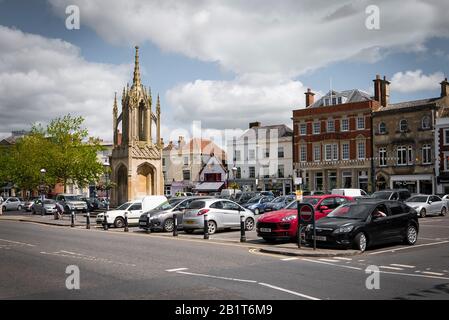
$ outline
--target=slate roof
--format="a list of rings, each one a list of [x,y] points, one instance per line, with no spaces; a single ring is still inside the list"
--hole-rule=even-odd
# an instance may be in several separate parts
[[[339,96],[346,98],[346,101],[343,103],[348,103],[361,102],[373,100],[372,96],[369,94],[365,92],[358,89],[351,89],[353,90],[348,90],[337,92],[339,91],[332,90],[331,92],[331,90],[322,97],[309,106],[308,108],[327,107],[328,107],[324,105],[324,99],[332,97]]]

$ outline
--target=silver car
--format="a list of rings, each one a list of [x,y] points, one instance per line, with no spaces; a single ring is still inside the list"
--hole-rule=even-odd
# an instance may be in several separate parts
[[[20,198],[14,197],[9,197],[1,204],[2,206],[3,211],[13,210],[16,211],[21,211],[24,206],[24,202],[19,199]]]
[[[440,197],[433,195],[415,195],[405,201],[405,203],[417,211],[420,217],[424,217],[427,215],[438,215],[445,216],[447,212],[447,205],[446,201],[443,201]]]
[[[43,214],[53,214],[57,212],[56,203],[56,201],[51,199],[45,199],[44,202],[43,209],[42,206],[42,200],[38,199],[39,200],[35,200],[34,204],[32,207],[32,214],[41,214],[44,207],[45,213]]]
[[[240,216],[243,215],[245,228],[248,232],[254,229],[255,221],[254,213],[249,210],[230,200],[224,199],[205,199],[193,201],[184,213],[183,220],[183,230],[187,233],[192,233],[197,229],[204,229],[204,215],[207,214],[208,222],[208,230],[209,234],[214,234],[217,230],[235,228],[240,228]]]

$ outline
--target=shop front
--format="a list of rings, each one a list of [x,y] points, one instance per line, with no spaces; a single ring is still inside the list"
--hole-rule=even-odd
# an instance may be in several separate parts
[[[411,193],[422,194],[433,194],[435,190],[433,183],[434,179],[433,175],[393,175],[390,179],[390,188],[394,189],[398,189],[403,188],[408,189]]]

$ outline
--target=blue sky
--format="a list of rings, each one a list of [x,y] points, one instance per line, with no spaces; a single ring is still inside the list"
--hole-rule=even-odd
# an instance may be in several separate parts
[[[122,87],[131,79],[135,43],[140,46],[140,59],[144,85],[151,85],[153,96],[160,92],[163,112],[163,135],[166,140],[174,140],[178,133],[175,129],[190,129],[192,121],[200,121],[208,133],[227,128],[245,128],[248,122],[259,120],[266,124],[285,123],[290,125],[291,110],[304,106],[304,90],[309,87],[320,95],[330,89],[330,78],[334,90],[357,89],[372,91],[372,80],[377,73],[392,80],[391,102],[417,99],[439,95],[439,83],[448,73],[449,58],[448,23],[443,14],[449,7],[443,2],[411,0],[408,12],[398,11],[401,7],[401,1],[335,1],[331,5],[325,1],[231,1],[131,1],[43,0],[0,0],[0,113],[0,137],[11,131],[25,128],[35,121],[46,123],[49,119],[69,113],[84,115],[90,132],[110,140],[112,98],[115,90],[121,95]],[[81,30],[65,29],[65,8],[71,4],[79,5],[81,16]],[[367,30],[364,24],[367,15],[364,9],[372,2],[380,7],[380,30]]]

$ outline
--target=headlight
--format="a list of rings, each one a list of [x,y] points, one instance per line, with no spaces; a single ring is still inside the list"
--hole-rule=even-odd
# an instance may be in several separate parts
[[[297,218],[297,215],[290,215],[288,216],[287,216],[281,219],[281,221],[285,222],[287,221],[291,221]]]
[[[334,233],[348,233],[352,231],[354,227],[355,226],[345,226],[347,227],[342,227],[335,230]]]

